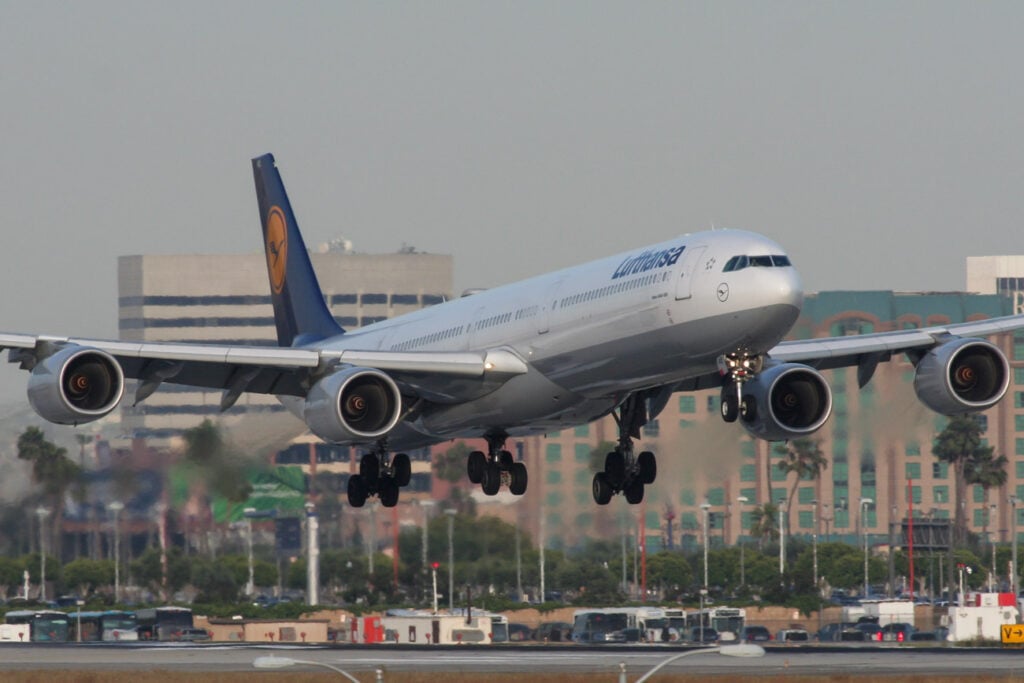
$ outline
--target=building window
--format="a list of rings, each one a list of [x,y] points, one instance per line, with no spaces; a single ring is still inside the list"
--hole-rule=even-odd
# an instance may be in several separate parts
[[[756,482],[756,466],[753,464],[743,464],[740,469],[741,482]]]
[[[655,438],[659,436],[660,432],[660,428],[658,420],[656,418],[648,421],[643,428],[643,436],[648,437]]]
[[[949,487],[946,485],[933,486],[933,502],[939,504],[950,502],[949,497]]]
[[[562,479],[562,473],[558,470],[547,470],[546,475],[546,482],[549,484],[556,485],[561,483]]]
[[[914,504],[922,504],[922,486],[911,486],[911,499]]]
[[[586,444],[576,444],[574,449],[575,455],[575,461],[578,463],[590,463],[592,449],[590,445]]]
[[[561,462],[561,444],[547,444],[546,449],[546,461],[550,463]]]
[[[907,462],[905,465],[905,474],[908,479],[921,479],[921,464],[918,462]]]
[[[798,489],[798,503],[805,505],[811,504],[814,499],[815,501],[815,489],[812,487],[802,487]]]
[[[798,525],[800,529],[813,529],[813,522],[814,518],[813,511],[807,510],[800,510],[798,513]]]
[[[937,461],[932,463],[932,479],[946,479],[948,476],[949,463],[942,461]]]
[[[724,496],[724,488],[720,487],[716,487],[708,490],[707,497],[708,503],[714,506],[721,506],[725,503]]]
[[[579,425],[574,430],[574,434],[576,437],[585,438],[589,436],[589,425]]]
[[[975,485],[972,487],[973,491],[973,502],[978,503],[985,503],[985,488],[979,485]]]
[[[681,395],[679,398],[679,413],[696,413],[696,401],[694,395]]]
[[[919,456],[921,452],[920,444],[915,442],[908,442],[905,447],[905,456]]]

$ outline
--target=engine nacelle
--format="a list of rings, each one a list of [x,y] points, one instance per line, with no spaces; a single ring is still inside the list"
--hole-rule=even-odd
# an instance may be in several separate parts
[[[356,367],[347,367],[323,378],[314,385],[307,396],[303,411],[304,420],[313,433],[325,441],[336,443],[372,441],[388,433],[399,421],[401,406],[401,395],[395,382],[385,373],[375,369]]]
[[[67,346],[56,353],[39,361],[32,370],[28,384],[28,399],[34,410],[44,419],[58,424],[75,425],[96,420],[110,413],[120,402],[124,389],[124,376],[121,366],[110,354],[94,348],[78,346]]]
[[[997,403],[1007,391],[1010,380],[1009,365],[1002,351],[986,340],[966,338],[951,341],[936,347],[927,353],[917,365],[914,385],[918,398],[933,411],[946,415],[954,415],[982,411]]]
[[[754,437],[771,441],[787,440],[806,436],[818,430],[827,420],[831,413],[832,399],[830,387],[824,378],[817,370],[801,364],[789,363],[769,367],[744,384],[740,409],[740,418],[745,429]]]

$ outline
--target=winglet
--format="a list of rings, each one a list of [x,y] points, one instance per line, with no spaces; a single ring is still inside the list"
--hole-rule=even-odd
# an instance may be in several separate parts
[[[272,301],[279,345],[283,347],[299,346],[344,333],[327,307],[272,153],[252,159],[253,170],[266,254]]]

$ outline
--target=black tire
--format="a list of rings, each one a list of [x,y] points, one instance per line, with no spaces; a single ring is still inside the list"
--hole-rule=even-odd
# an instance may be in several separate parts
[[[372,492],[376,490],[380,473],[379,470],[379,458],[374,453],[367,453],[360,459],[359,472],[365,483],[368,491]]]
[[[500,467],[507,470],[510,469],[515,461],[511,452],[506,450],[500,450],[497,461]]]
[[[368,494],[366,485],[361,475],[356,474],[349,477],[347,488],[347,495],[350,506],[357,508],[361,507],[365,504]]]
[[[731,387],[725,387],[722,392],[720,406],[720,410],[723,421],[730,423],[735,422],[739,415],[739,402],[735,391],[731,391]]]
[[[620,488],[625,478],[626,470],[625,455],[620,451],[617,450],[607,453],[605,463],[605,472],[609,484],[614,488]]]
[[[400,494],[400,489],[393,477],[382,477],[379,483],[379,498],[382,506],[390,508],[396,506],[399,500]]]
[[[753,422],[757,416],[757,403],[754,397],[750,395],[744,395],[740,403],[739,412],[741,419],[745,422]]]
[[[510,480],[509,490],[513,495],[520,496],[526,492],[528,483],[528,472],[525,464],[518,462],[512,464],[510,471]]]
[[[467,461],[467,472],[470,482],[474,484],[480,484],[482,480],[487,461],[485,454],[480,451],[472,451],[469,455]]]
[[[404,487],[409,484],[411,477],[411,463],[408,455],[404,453],[399,453],[394,455],[392,462],[392,468],[394,480],[398,487]]]
[[[657,474],[657,464],[655,455],[649,451],[643,451],[638,455],[637,460],[640,481],[644,484],[650,484],[655,481]]]
[[[603,506],[609,503],[614,493],[613,487],[610,485],[606,472],[599,472],[594,475],[592,486],[593,497],[596,503]]]
[[[500,488],[501,482],[501,471],[496,463],[487,463],[484,472],[481,483],[482,489],[485,495],[492,496],[497,494]]]
[[[626,486],[624,490],[624,493],[628,503],[632,505],[637,505],[643,501],[645,489],[644,484],[639,479],[635,479]]]

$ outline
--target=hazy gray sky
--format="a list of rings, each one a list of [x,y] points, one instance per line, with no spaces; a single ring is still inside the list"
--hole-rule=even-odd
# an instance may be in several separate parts
[[[769,234],[789,250],[809,289],[962,289],[965,255],[1024,252],[1024,174],[1023,2],[706,2],[408,2],[0,2],[0,196],[4,209],[0,317],[3,331],[116,335],[116,258],[119,254],[257,251],[259,230],[249,159],[267,151],[275,152],[308,243],[346,235],[364,252],[393,251],[403,243],[456,256],[456,287],[490,286],[714,225],[745,228]]]

